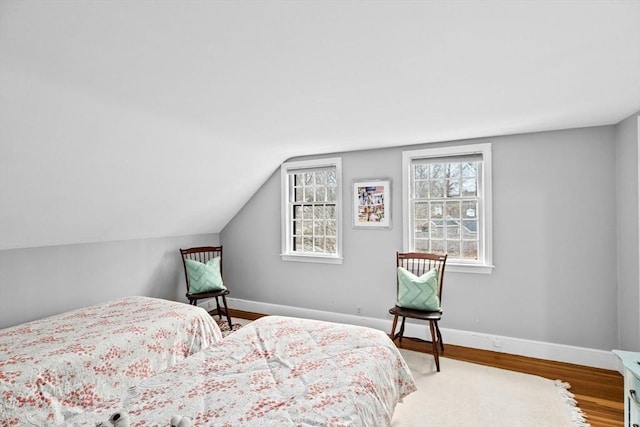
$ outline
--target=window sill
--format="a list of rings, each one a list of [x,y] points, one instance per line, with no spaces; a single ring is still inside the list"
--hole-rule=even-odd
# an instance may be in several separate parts
[[[445,269],[445,273],[448,272],[462,273],[481,274],[492,274],[493,270],[496,267],[492,265],[475,265],[455,263],[451,263],[447,262]]]
[[[282,261],[306,262],[315,263],[338,264],[342,264],[343,258],[339,256],[323,256],[319,255],[289,254],[281,254]]]

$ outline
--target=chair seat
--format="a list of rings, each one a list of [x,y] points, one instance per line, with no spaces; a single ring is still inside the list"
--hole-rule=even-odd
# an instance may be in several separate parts
[[[425,311],[410,309],[396,306],[388,310],[390,314],[394,315],[416,319],[425,320],[435,320],[437,321],[441,319],[443,312],[442,310],[438,311]]]
[[[208,298],[212,298],[230,294],[229,293],[229,290],[225,289],[223,290],[208,292],[198,293],[194,294],[188,293],[186,294],[187,298],[195,299]]]

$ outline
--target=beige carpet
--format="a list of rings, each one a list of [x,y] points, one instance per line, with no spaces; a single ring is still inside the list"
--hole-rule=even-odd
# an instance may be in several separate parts
[[[566,427],[588,426],[583,414],[576,406],[572,394],[567,390],[568,384],[539,377],[440,357],[441,372],[436,372],[432,356],[402,349],[401,351],[411,370],[417,383],[418,391],[405,398],[403,402],[397,405],[392,422],[392,427]]]

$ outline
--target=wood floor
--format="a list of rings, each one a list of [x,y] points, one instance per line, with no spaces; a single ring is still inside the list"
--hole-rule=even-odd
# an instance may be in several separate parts
[[[451,345],[447,345],[445,335],[445,357],[540,376],[554,380],[559,379],[571,384],[570,391],[574,394],[579,406],[587,416],[592,427],[622,427],[624,422],[623,413],[623,378],[618,372],[578,365],[475,349]],[[410,340],[405,338],[400,347],[415,351],[430,352],[430,344]],[[231,316],[254,320],[264,315],[234,310],[230,310]]]

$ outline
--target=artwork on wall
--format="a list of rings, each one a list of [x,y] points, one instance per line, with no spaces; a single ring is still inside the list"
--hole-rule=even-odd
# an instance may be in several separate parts
[[[353,206],[352,215],[354,228],[391,228],[391,222],[390,200],[391,194],[391,179],[370,179],[368,180],[355,180],[353,183]]]

